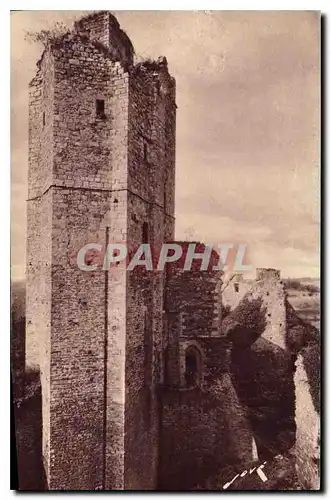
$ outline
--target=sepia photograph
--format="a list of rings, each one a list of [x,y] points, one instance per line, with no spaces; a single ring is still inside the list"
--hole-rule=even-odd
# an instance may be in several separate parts
[[[11,452],[11,489],[22,491],[153,491],[158,492],[321,491],[321,351],[320,290],[321,254],[321,11],[307,10],[11,10],[10,15],[11,265],[10,290]]]

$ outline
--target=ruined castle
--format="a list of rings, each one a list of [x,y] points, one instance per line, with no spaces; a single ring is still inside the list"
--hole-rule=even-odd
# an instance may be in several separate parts
[[[29,118],[29,146],[25,369],[39,374],[41,391],[41,455],[48,490],[107,490],[196,489],[228,466],[241,467],[252,463],[254,441],[261,457],[267,456],[266,449],[279,453],[286,449],[278,435],[289,433],[288,448],[295,445],[295,414],[293,376],[293,354],[286,340],[287,308],[284,288],[277,272],[261,271],[253,288],[245,290],[243,284],[233,283],[222,293],[222,272],[194,269],[188,273],[175,263],[162,271],[127,271],[122,263],[107,271],[83,272],[77,265],[77,252],[88,243],[124,242],[132,250],[142,243],[149,243],[156,248],[174,240],[176,94],[174,78],[169,74],[166,58],[135,64],[133,45],[110,12],[99,12],[80,19],[71,32],[51,41],[38,63],[38,71],[30,85]],[[270,359],[280,364],[284,380],[277,403],[284,415],[276,414],[284,423],[270,447],[257,418],[250,416],[240,359],[251,355],[258,341],[261,349],[272,347]],[[231,313],[222,318],[223,304],[231,305]],[[89,263],[96,258],[92,252]]]

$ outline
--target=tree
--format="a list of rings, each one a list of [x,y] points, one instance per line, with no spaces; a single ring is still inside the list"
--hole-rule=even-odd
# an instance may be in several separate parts
[[[69,32],[68,27],[62,22],[56,22],[51,29],[43,29],[39,31],[27,31],[25,35],[25,40],[30,43],[41,43],[46,47],[50,44],[57,41],[59,38]]]

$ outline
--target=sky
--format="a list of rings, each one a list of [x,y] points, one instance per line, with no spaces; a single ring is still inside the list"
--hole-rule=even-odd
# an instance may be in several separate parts
[[[254,267],[270,267],[280,269],[283,277],[319,277],[320,185],[320,25],[319,12],[308,11],[115,11],[115,15],[133,43],[139,58],[166,56],[170,72],[176,79],[177,96],[176,177],[176,240],[188,239],[210,243],[247,243],[247,262]],[[58,20],[69,26],[88,11],[19,11],[11,13],[11,258],[13,279],[23,278],[25,271],[26,210],[28,154],[28,83],[35,74],[37,61],[42,51],[42,46],[25,41],[25,32],[51,28]]]

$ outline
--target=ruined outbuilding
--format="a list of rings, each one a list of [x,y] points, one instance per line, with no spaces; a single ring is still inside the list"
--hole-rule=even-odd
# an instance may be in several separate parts
[[[301,320],[289,302],[284,283],[281,279],[279,270],[271,269],[258,269],[256,280],[245,280],[242,275],[233,275],[223,287],[222,303],[232,311],[223,321],[222,328],[232,340],[232,365],[231,369],[235,386],[241,403],[247,407],[247,413],[261,457],[267,458],[289,451],[294,461],[298,479],[303,488],[312,490],[320,488],[319,452],[320,446],[320,339],[318,330],[313,326]],[[253,318],[254,328],[249,327]]]

